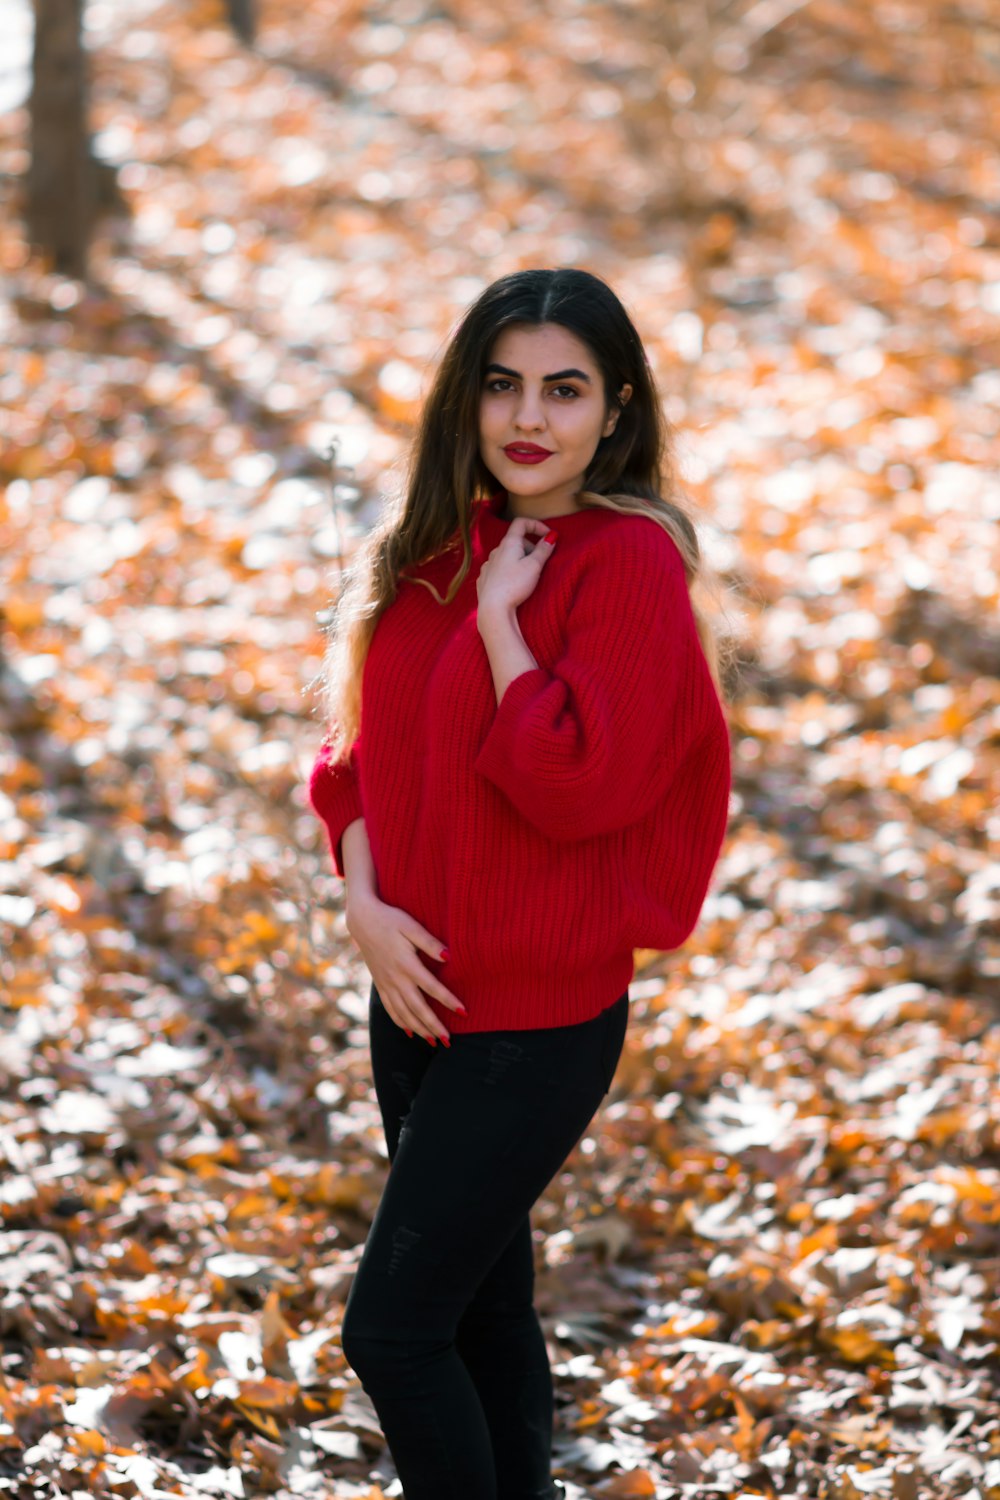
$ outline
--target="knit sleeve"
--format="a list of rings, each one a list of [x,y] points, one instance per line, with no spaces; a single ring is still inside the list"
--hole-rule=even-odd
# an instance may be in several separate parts
[[[617,830],[641,819],[662,797],[673,774],[705,728],[708,704],[704,670],[698,670],[701,651],[681,556],[673,540],[656,523],[643,520],[610,529],[581,574],[567,615],[563,653],[550,670],[540,666],[522,673],[508,684],[474,763],[476,771],[490,779],[526,819],[553,840],[574,841]]]
[[[360,739],[356,739],[347,756],[331,764],[329,745],[321,747],[310,774],[308,793],[310,804],[325,825],[336,872],[343,879],[345,875],[342,846],[342,836],[347,826],[363,814],[358,779],[358,770],[360,763]]]

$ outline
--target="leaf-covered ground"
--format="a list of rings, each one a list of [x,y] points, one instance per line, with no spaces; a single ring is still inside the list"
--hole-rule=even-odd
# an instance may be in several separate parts
[[[651,350],[708,550],[737,591],[742,664],[733,677],[734,798],[729,838],[698,930],[679,954],[638,953],[629,1036],[615,1087],[588,1135],[535,1209],[539,1296],[558,1386],[556,1471],[577,1497],[727,1496],[995,1500],[1000,1494],[1000,628],[997,524],[1000,519],[1000,51],[995,17],[984,0],[713,4],[355,0],[263,5],[257,53],[241,50],[214,5],[89,2],[97,149],[116,165],[126,212],[101,230],[86,286],[29,260],[18,224],[28,139],[24,107],[0,117],[0,478],[0,968],[3,1094],[0,1103],[0,1491],[25,1496],[377,1496],[400,1492],[372,1410],[338,1347],[342,1306],[387,1169],[366,1046],[367,976],[344,929],[340,890],[303,782],[321,733],[313,688],[336,563],[391,491],[422,388],[460,312],[488,280],[518,266],[581,263],[619,288]]]

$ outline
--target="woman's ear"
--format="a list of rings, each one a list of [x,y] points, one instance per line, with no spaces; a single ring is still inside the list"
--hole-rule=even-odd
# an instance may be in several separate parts
[[[603,436],[608,437],[614,431],[622,411],[632,393],[632,386],[626,383],[621,389],[616,398],[618,405],[618,409],[611,412],[606,422]]]

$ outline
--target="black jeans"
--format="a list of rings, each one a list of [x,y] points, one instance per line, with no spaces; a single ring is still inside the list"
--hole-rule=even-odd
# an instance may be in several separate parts
[[[407,1035],[390,1017],[372,984],[368,1009],[373,1075],[391,1166],[346,1303],[342,1329],[342,1350],[374,1405],[407,1500],[550,1500],[557,1494],[550,1474],[554,1395],[544,1336],[533,1304],[534,1264],[529,1211],[585,1133],[613,1080],[627,1030],[629,991],[588,1022],[551,1028],[453,1034],[450,1049]]]

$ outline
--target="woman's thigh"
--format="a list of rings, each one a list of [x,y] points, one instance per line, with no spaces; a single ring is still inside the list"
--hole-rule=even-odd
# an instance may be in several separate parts
[[[409,1038],[390,1016],[372,982],[369,998],[369,1035],[373,1081],[382,1120],[389,1160],[394,1160],[402,1124],[413,1103],[422,1080],[435,1055],[435,1051],[418,1033]]]
[[[396,1335],[451,1336],[480,1283],[585,1132],[611,1082],[627,1026],[628,992],[599,1016],[579,1025],[538,1030],[454,1033],[451,1049],[432,1049],[400,1032],[407,1049],[400,1049],[386,1027],[399,1031],[372,989],[372,1063],[381,1079],[380,1108],[395,1139],[390,1170],[352,1290],[352,1319],[356,1329],[392,1329]]]

